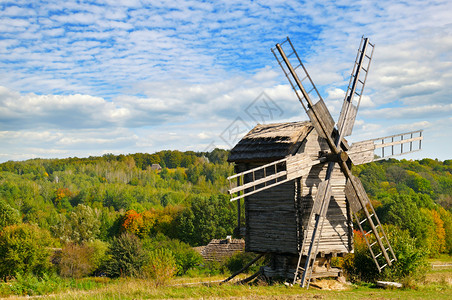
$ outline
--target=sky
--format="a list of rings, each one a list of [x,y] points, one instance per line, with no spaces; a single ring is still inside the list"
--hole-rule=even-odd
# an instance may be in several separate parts
[[[229,149],[256,124],[308,120],[307,116],[290,87],[270,49],[289,36],[333,117],[337,121],[361,38],[368,37],[375,49],[353,133],[347,140],[352,142],[423,129],[423,150],[400,158],[412,159],[429,158],[444,160],[452,158],[452,101],[449,89],[452,85],[452,1],[385,1],[345,0],[323,1],[244,1],[159,1],[119,0],[77,1],[44,1],[0,0],[0,161],[51,158],[99,156],[105,154],[151,153],[162,150],[211,151],[216,147]]]

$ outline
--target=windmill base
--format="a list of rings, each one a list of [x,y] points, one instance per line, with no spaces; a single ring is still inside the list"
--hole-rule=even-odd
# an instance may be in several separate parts
[[[270,263],[268,266],[263,267],[263,273],[268,279],[274,280],[280,279],[293,281],[294,275],[298,260],[298,257],[293,255],[288,255],[276,254],[272,253]],[[338,254],[324,254],[317,257],[314,263],[311,279],[331,277],[335,278],[339,278],[343,276],[342,269],[331,267],[331,261],[332,257],[338,256]],[[301,263],[301,266],[304,266],[304,258]]]

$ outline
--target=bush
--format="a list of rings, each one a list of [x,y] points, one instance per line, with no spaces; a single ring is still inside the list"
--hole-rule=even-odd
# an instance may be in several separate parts
[[[60,261],[58,265],[59,269],[59,274],[64,277],[79,278],[92,274],[102,263],[104,261],[106,252],[108,248],[107,244],[101,241],[98,240],[86,243],[82,245],[74,244],[69,244],[64,247],[60,256]]]
[[[366,245],[361,233],[355,231],[354,238],[354,244],[355,248],[354,253],[347,255],[344,259],[341,265],[347,277],[352,281],[364,281],[371,282],[377,280],[406,280],[407,278],[420,279],[425,276],[427,264],[426,258],[428,253],[426,249],[416,247],[416,240],[410,237],[409,232],[393,225],[383,225],[397,259],[391,267],[385,267],[380,274],[377,268]]]
[[[85,244],[93,249],[91,260],[91,262],[94,268],[94,272],[97,273],[101,272],[100,267],[106,263],[108,256],[107,257],[107,252],[109,248],[109,244],[106,242],[101,241],[96,239]]]
[[[188,270],[186,274],[190,277],[209,276],[213,276],[221,274],[225,273],[224,272],[224,268],[220,262],[214,261],[205,261],[204,263],[197,268],[193,268],[189,270]]]
[[[397,258],[397,260],[392,267],[383,269],[382,278],[389,280],[401,280],[403,281],[409,279],[419,280],[424,278],[428,269],[428,261],[427,263],[428,249],[417,247],[416,240],[410,237],[408,231],[404,231],[393,225],[387,225],[385,228],[387,234]]]
[[[49,248],[53,246],[53,240],[48,231],[40,228],[36,225],[24,224],[6,226],[0,234],[0,276],[6,281],[8,277],[15,277],[19,274],[29,273],[40,276],[49,271],[52,266],[50,261],[50,257],[52,250]]]
[[[63,289],[66,285],[62,279],[55,274],[51,275],[45,274],[41,277],[29,274],[23,275],[18,274],[16,280],[8,286],[9,291],[4,291],[8,294],[25,295],[31,296],[36,295],[42,295],[54,292]]]
[[[184,275],[188,270],[197,266],[203,262],[203,259],[201,255],[195,251],[187,244],[176,239],[170,239],[165,236],[159,233],[155,239],[145,239],[144,244],[145,248],[151,251],[158,249],[167,249],[171,251],[175,259],[176,265],[176,275]]]
[[[127,233],[124,233],[117,238],[114,238],[107,252],[108,258],[105,268],[106,273],[108,277],[131,276],[139,276],[141,272],[141,268],[148,262],[148,256],[144,249],[140,240],[135,235]]]
[[[167,283],[176,273],[177,268],[176,265],[176,260],[170,249],[161,248],[151,251],[149,255],[149,261],[147,265],[143,267],[143,274],[147,277],[153,279],[156,286],[161,286]]]
[[[226,260],[224,264],[224,266],[229,272],[234,273],[238,271],[244,267],[247,264],[253,260],[257,256],[255,253],[247,252],[237,252]],[[261,265],[255,263],[255,264],[249,267],[247,271],[249,273],[254,273],[258,271]]]

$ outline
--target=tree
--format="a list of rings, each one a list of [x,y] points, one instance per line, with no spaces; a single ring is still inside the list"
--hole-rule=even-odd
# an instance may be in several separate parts
[[[444,223],[441,219],[440,214],[435,210],[429,210],[421,207],[420,211],[422,215],[424,220],[423,225],[426,229],[427,233],[425,241],[428,248],[430,257],[437,257],[441,253],[445,252],[446,243],[445,238],[446,236],[444,227]]]
[[[95,268],[91,261],[91,259],[94,254],[94,249],[90,247],[85,245],[71,244],[67,244],[62,250],[59,263],[58,264],[59,274],[64,277],[79,278],[86,276],[93,272]]]
[[[437,208],[440,215],[442,222],[443,220],[443,224],[445,231],[445,252],[449,254],[450,256],[452,253],[452,214],[451,212],[444,209],[444,208],[440,206]]]
[[[216,148],[209,153],[207,153],[207,156],[210,162],[216,164],[221,164],[226,162],[229,155],[229,151],[227,150]]]
[[[396,195],[384,202],[381,207],[377,208],[377,212],[382,222],[388,224],[392,224],[398,226],[404,230],[409,230],[412,237],[425,239],[426,237],[425,227],[424,226],[422,217],[418,208],[409,195]]]
[[[432,194],[433,190],[429,181],[418,174],[414,172],[410,171],[407,171],[408,176],[407,181],[407,185],[411,188],[416,192],[427,194]]]
[[[135,235],[128,233],[123,233],[118,238],[114,238],[107,253],[110,258],[107,262],[106,269],[105,267],[106,273],[109,277],[117,277],[140,276],[142,267],[148,262],[148,256],[142,245],[141,241]]]
[[[21,217],[19,211],[13,208],[4,201],[0,199],[0,229],[1,231],[3,227],[11,225],[20,223],[21,221]]]
[[[50,270],[51,266],[50,258],[51,252],[50,248],[54,243],[48,231],[40,228],[36,225],[32,225],[23,223],[25,224],[12,225],[4,227],[0,234],[0,275],[5,282],[9,277],[13,277],[18,274],[31,273],[35,275],[41,276],[46,272]]]
[[[386,173],[389,180],[391,180],[395,183],[398,184],[404,181],[407,176],[407,174],[406,170],[405,170],[399,166],[395,165],[391,165],[386,169]]]
[[[99,215],[91,207],[81,204],[80,204],[67,216],[61,215],[58,224],[52,227],[54,234],[64,242],[71,242],[80,244],[86,241],[91,241],[95,239],[100,232],[100,225]]]
[[[67,244],[62,250],[59,256],[58,270],[60,275],[65,277],[80,278],[92,274],[104,261],[106,257],[105,253],[108,249],[108,244],[99,240],[94,240],[94,241],[85,243],[80,245],[78,244]]]
[[[184,210],[178,218],[179,228],[179,239],[193,246],[206,245],[212,238],[223,238],[227,235],[232,234],[235,226],[235,207],[225,195],[215,195],[208,198],[206,197],[199,196],[193,199],[191,207]]]
[[[141,235],[143,231],[143,218],[142,214],[138,213],[134,210],[130,210],[125,213],[125,214],[123,218],[122,227],[124,230],[132,234],[139,236],[141,236]]]
[[[177,151],[165,151],[164,159],[166,167],[169,168],[176,168],[181,166],[182,158],[182,154],[181,152],[176,150]]]

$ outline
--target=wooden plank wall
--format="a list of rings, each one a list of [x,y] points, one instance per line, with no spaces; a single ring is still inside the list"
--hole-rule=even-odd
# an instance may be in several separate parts
[[[261,252],[284,253],[292,253],[297,251],[298,242],[296,216],[294,205],[295,194],[294,185],[294,180],[293,180],[263,191],[249,196],[245,198],[246,230],[246,251]],[[254,179],[263,178],[263,171],[256,174]],[[265,174],[269,175],[274,172],[267,170]],[[247,177],[244,181],[248,182],[251,178]]]

